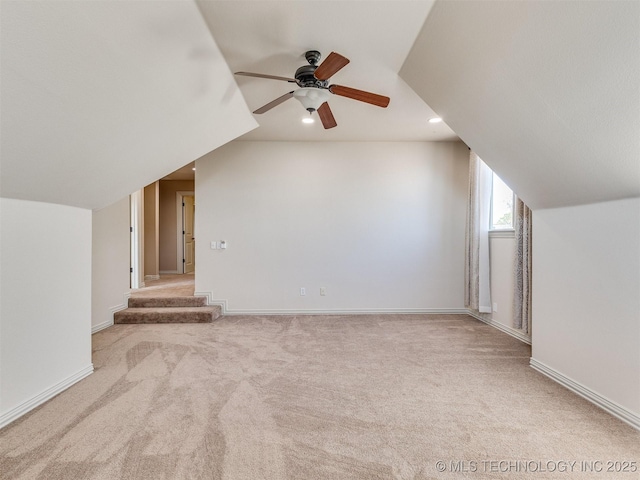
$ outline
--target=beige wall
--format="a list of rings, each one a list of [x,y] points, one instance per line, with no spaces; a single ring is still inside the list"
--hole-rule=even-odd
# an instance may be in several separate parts
[[[198,261],[195,291],[211,293],[213,300],[225,304],[227,313],[269,313],[384,311],[403,312],[464,312],[464,245],[468,180],[468,148],[460,142],[407,143],[345,142],[232,142],[197,160],[196,257]],[[210,249],[210,241],[227,241],[226,250]],[[307,295],[299,295],[304,286]]]
[[[640,427],[640,279],[640,198],[573,207],[533,211],[533,288],[532,365],[579,391],[591,393],[590,398],[607,399],[600,403],[628,422]]]
[[[0,219],[0,319],[0,364],[2,368],[0,379],[0,427],[8,423],[92,372],[91,355],[92,211],[80,208],[29,201],[1,198],[0,203],[1,214]]]
[[[144,277],[157,277],[159,274],[159,181],[144,187]]]
[[[159,272],[178,272],[177,257],[177,228],[178,222],[176,206],[176,192],[181,191],[188,191],[193,192],[195,189],[194,180],[185,180],[175,181],[168,180],[159,182]]]
[[[129,197],[126,197],[110,206],[93,212],[92,220],[92,331],[94,332],[112,325],[114,312],[126,308],[126,296],[129,292],[130,280],[129,270],[130,266],[130,218]]]

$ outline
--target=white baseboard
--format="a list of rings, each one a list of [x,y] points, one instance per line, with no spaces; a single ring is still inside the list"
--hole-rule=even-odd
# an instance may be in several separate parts
[[[178,271],[179,270],[165,270],[163,271],[159,271],[160,276],[161,275],[166,274],[179,274],[183,273]]]
[[[640,416],[637,414],[621,406],[581,384],[575,381],[543,363],[531,358],[530,361],[530,366],[539,372],[555,381],[561,385],[601,408],[612,415],[636,429],[640,430]]]
[[[55,385],[43,391],[37,395],[8,411],[0,416],[0,428],[2,428],[55,396],[92,373],[94,369],[92,364],[89,365]]]
[[[92,325],[91,333],[94,334],[104,329],[114,325],[114,314],[117,312],[128,308],[128,300],[131,296],[130,292],[126,292],[128,293],[123,294],[123,303],[109,308],[107,320],[96,325]]]
[[[207,297],[207,304],[220,306],[222,315],[329,315],[387,314],[468,314],[467,309],[461,308],[391,308],[387,309],[383,308],[341,309],[245,309],[237,310],[229,308],[226,300],[214,299],[211,292],[195,292],[193,296],[202,296]]]
[[[207,305],[220,305],[222,308],[222,314],[224,314],[226,307],[226,301],[214,301],[211,292],[194,292],[194,296],[202,296],[207,298]]]
[[[214,301],[212,305],[220,305],[223,309],[223,315],[233,316],[234,315],[356,315],[379,314],[466,314],[466,309],[409,309],[411,308],[403,309],[310,309],[306,310],[292,309],[254,310],[225,310],[222,303]]]
[[[92,326],[91,330],[91,334],[94,334],[109,327],[113,325],[114,323],[113,318],[112,320],[108,320],[99,324],[95,325]]]
[[[486,319],[481,316],[476,314],[474,311],[467,309],[465,313],[499,330],[527,344],[531,345],[531,338],[522,332],[502,324],[491,319]]]
[[[160,275],[145,275],[144,278],[145,282],[148,281],[153,281],[158,280],[160,279]]]

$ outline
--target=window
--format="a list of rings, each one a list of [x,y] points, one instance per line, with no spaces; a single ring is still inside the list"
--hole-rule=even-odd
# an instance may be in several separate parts
[[[514,196],[513,191],[493,172],[491,203],[491,230],[498,230],[513,229],[513,214]]]

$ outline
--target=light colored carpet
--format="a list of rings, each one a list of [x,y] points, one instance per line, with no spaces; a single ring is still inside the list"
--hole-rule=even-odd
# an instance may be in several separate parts
[[[211,324],[167,325],[117,325],[93,335],[95,373],[0,432],[0,476],[4,479],[175,479],[284,480],[516,478],[531,479],[638,479],[637,473],[584,472],[585,462],[640,461],[640,433],[529,368],[530,347],[476,320],[462,315],[364,315],[360,316],[224,317]],[[548,471],[575,460],[572,471]],[[451,472],[456,468],[476,472]]]
[[[195,281],[195,276],[192,274],[162,274],[158,280],[145,281],[145,287],[131,290],[131,297],[185,297],[194,295]]]

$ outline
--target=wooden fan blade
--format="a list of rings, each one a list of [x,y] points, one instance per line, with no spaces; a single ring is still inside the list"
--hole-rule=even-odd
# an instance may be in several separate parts
[[[255,114],[262,114],[279,105],[293,96],[293,91],[291,91],[274,100],[270,102],[258,109],[253,112]]]
[[[316,79],[321,80],[327,80],[350,62],[350,60],[335,52],[331,52],[329,56],[322,62],[320,66],[315,70],[314,75]]]
[[[235,72],[235,75],[247,76],[252,77],[271,79],[285,81],[294,83],[297,81],[296,80],[292,78],[270,75],[257,73],[247,72]]]
[[[319,116],[325,129],[329,129],[337,126],[337,124],[328,103],[324,102],[317,110]]]
[[[333,94],[346,97],[381,107],[386,108],[390,102],[390,98],[385,96],[380,95],[364,91],[338,85],[332,85],[328,88]]]

